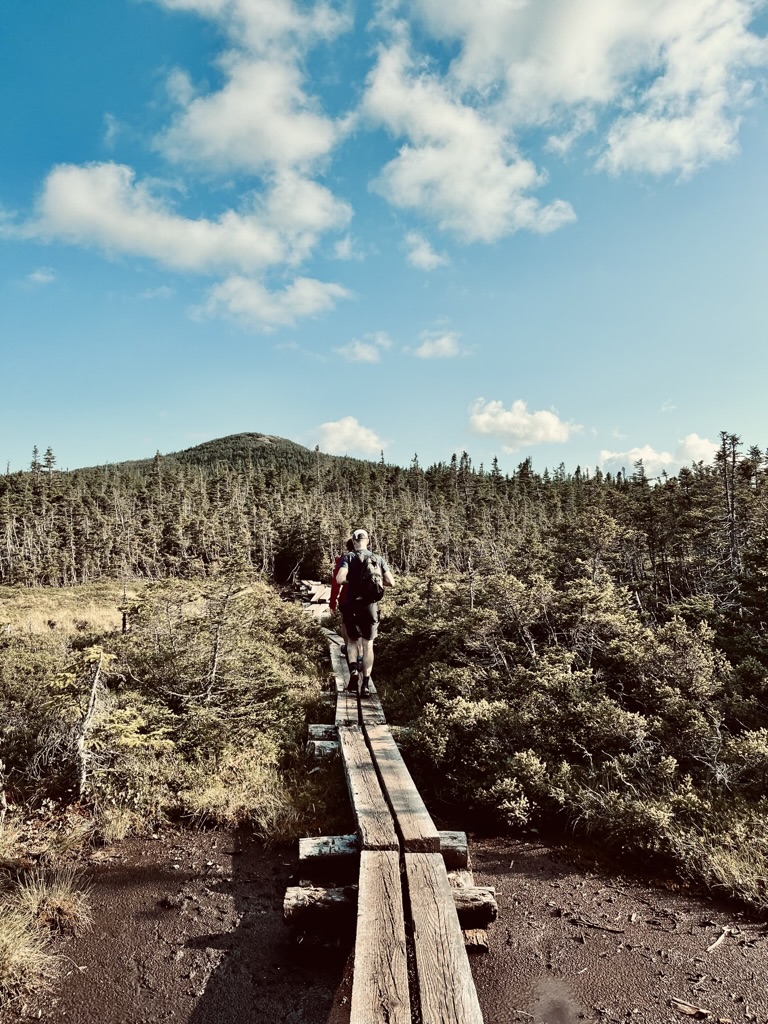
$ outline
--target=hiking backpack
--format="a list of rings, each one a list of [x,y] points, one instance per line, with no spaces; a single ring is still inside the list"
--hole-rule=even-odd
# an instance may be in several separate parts
[[[384,584],[381,564],[376,556],[367,552],[360,560],[362,564],[361,571],[359,593],[365,603],[370,604],[379,602],[384,594]]]

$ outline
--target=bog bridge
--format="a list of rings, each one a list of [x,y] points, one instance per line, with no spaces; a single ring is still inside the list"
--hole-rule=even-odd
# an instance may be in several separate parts
[[[487,950],[487,925],[497,916],[494,889],[475,886],[469,865],[466,834],[457,832],[438,832],[405,765],[387,723],[374,686],[368,698],[347,691],[348,671],[338,635],[327,631],[335,683],[335,724],[310,727],[309,744],[317,757],[340,753],[356,824],[356,834],[300,840],[300,876],[314,881],[287,889],[283,915],[290,924],[322,911],[353,914],[356,922],[350,1023],[355,1024],[411,1024],[417,1018],[424,1024],[483,1024],[466,949]],[[327,888],[313,883],[344,864],[358,870],[355,912],[355,887]]]

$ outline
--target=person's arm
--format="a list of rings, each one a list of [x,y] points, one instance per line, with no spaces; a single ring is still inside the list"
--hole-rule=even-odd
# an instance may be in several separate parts
[[[335,580],[339,585],[343,585],[346,581],[348,572],[348,566],[346,561],[343,561],[336,575]]]
[[[395,583],[394,578],[385,559],[382,557],[380,558],[383,582],[385,587],[394,587]]]
[[[338,558],[334,566],[334,572],[332,577],[332,581],[329,599],[329,607],[331,611],[335,611],[337,607],[338,598],[341,587],[337,582],[335,576],[341,559]]]

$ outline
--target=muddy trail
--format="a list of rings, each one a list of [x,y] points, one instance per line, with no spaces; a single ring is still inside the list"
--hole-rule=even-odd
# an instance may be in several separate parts
[[[0,1024],[39,1019],[52,1024],[247,1024],[347,1024],[352,971],[352,935],[308,937],[298,943],[281,919],[285,887],[296,881],[297,856],[288,849],[267,849],[246,836],[217,833],[162,833],[156,840],[128,840],[92,854],[87,869],[93,888],[93,929],[82,936],[61,940],[62,976],[53,994],[20,1000],[0,1011]],[[606,873],[573,852],[530,840],[471,838],[475,882],[496,887],[500,916],[490,929],[490,953],[472,956],[472,967],[486,1024],[528,1023],[563,1024],[580,1021],[658,1023],[688,1020],[768,1023],[768,925],[733,906],[686,892],[672,884],[653,884]]]

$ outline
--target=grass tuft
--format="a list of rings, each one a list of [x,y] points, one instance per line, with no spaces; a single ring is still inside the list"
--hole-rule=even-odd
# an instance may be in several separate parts
[[[275,761],[275,753],[266,749],[269,745],[263,740],[258,746],[239,751],[229,750],[216,762],[212,761],[201,763],[188,773],[187,783],[182,798],[185,813],[198,825],[213,825],[233,828],[247,823],[261,838],[279,837],[280,839],[293,837],[298,825],[299,817],[289,788]]]
[[[0,902],[0,1006],[17,993],[34,988],[48,990],[57,974],[57,959],[46,951],[46,938],[22,912],[10,906],[8,899]]]
[[[90,887],[82,884],[82,880],[76,868],[70,865],[64,865],[48,871],[36,867],[25,875],[13,895],[13,903],[18,910],[39,927],[63,934],[77,934],[90,926],[91,920],[89,901]]]

